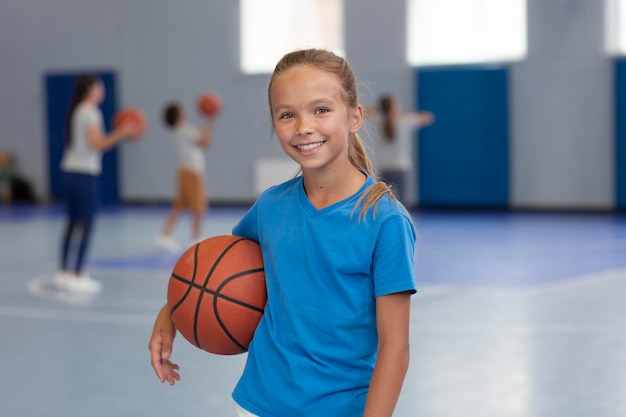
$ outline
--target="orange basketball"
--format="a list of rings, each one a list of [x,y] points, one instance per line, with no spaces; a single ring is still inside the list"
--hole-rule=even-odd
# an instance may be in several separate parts
[[[177,330],[191,343],[197,347],[215,354],[230,355],[246,352],[255,330],[262,316],[267,299],[263,262],[260,247],[256,242],[241,237],[224,235],[208,238],[194,245],[183,253],[175,265],[168,284],[167,301],[173,322]]]
[[[197,103],[198,111],[202,114],[206,116],[214,116],[218,114],[221,110],[222,106],[221,98],[215,93],[203,93],[199,98]]]
[[[137,125],[139,129],[137,133],[131,136],[131,138],[136,139],[142,137],[147,129],[147,118],[142,110],[135,108],[126,108],[119,111],[114,115],[112,123],[113,127],[116,128],[126,123],[132,123]]]

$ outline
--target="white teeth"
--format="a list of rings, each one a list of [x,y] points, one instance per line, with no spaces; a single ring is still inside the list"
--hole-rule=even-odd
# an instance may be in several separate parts
[[[313,143],[302,145],[297,145],[297,148],[303,151],[309,151],[322,145],[324,143],[322,142],[315,142],[317,143]]]

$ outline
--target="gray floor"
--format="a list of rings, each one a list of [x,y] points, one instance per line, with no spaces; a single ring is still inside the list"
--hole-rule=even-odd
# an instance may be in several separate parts
[[[420,238],[416,253],[419,293],[412,300],[412,362],[395,416],[593,417],[626,416],[626,217],[617,215],[575,215],[507,213],[415,213]],[[178,338],[173,358],[181,364],[182,379],[175,387],[159,384],[150,366],[147,345],[154,316],[164,301],[169,273],[178,256],[159,252],[152,242],[166,215],[165,208],[124,208],[103,210],[99,217],[88,268],[91,275],[105,283],[102,295],[89,299],[70,297],[54,290],[49,283],[56,268],[63,217],[59,209],[0,208],[0,367],[5,373],[0,382],[0,416],[235,416],[230,394],[246,356],[223,357],[204,353]],[[227,234],[244,210],[216,208],[206,217],[205,235]],[[177,226],[177,238],[188,240],[189,219]]]

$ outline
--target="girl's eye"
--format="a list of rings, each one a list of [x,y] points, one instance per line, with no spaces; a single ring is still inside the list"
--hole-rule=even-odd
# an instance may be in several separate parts
[[[291,113],[284,113],[279,116],[279,119],[288,119],[293,117],[293,114]]]
[[[315,111],[315,114],[323,114],[328,112],[329,110],[326,108],[320,108]]]

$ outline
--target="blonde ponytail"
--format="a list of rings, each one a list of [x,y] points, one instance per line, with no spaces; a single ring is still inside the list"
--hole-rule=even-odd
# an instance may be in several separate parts
[[[374,170],[368,157],[366,148],[359,134],[355,133],[350,136],[348,153],[348,157],[353,166],[365,172],[375,180],[375,184],[368,188],[359,199],[355,206],[355,210],[360,207],[358,219],[361,220],[365,218],[369,209],[372,208],[374,217],[376,212],[378,204],[386,194],[393,202],[397,203],[397,200],[388,184],[380,179]]]

